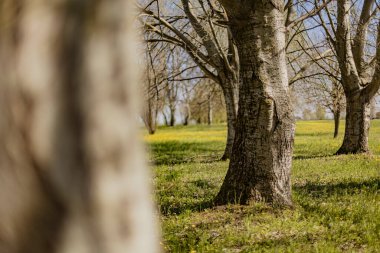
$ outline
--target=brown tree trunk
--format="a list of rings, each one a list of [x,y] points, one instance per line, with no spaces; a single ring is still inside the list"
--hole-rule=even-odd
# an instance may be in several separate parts
[[[370,102],[366,102],[364,99],[364,96],[356,95],[350,96],[346,94],[346,114],[345,133],[343,143],[339,150],[335,154],[348,154],[369,153],[368,138],[370,123]]]
[[[188,103],[186,103],[184,107],[184,118],[183,125],[185,126],[189,125],[190,118],[191,116],[191,112],[190,107]]]
[[[175,107],[170,107],[170,115],[169,126],[173,127],[175,124]]]
[[[238,48],[241,67],[240,78],[242,82],[239,95],[239,107],[236,128],[236,133],[229,168],[225,179],[219,193],[215,199],[215,204],[220,205],[230,203],[238,203],[245,204],[250,201],[264,201],[274,205],[287,206],[292,206],[291,194],[290,173],[291,168],[294,133],[294,118],[292,110],[289,91],[285,57],[285,31],[283,15],[283,1],[271,1],[253,1],[248,4],[235,4],[228,1],[222,1],[227,9],[231,24],[231,29]]]
[[[156,132],[157,124],[157,101],[157,97],[149,97],[146,102],[147,102],[147,104],[144,112],[143,119],[145,125],[147,129],[149,134],[152,135]]]
[[[223,88],[222,86],[226,108],[227,124],[227,138],[226,143],[225,150],[221,159],[221,160],[225,160],[230,159],[232,151],[235,135],[235,131],[237,115],[238,99],[238,92],[236,88],[235,90],[235,85],[238,86],[238,84],[231,82],[227,82],[227,86],[226,84]]]
[[[0,196],[0,253],[42,253],[101,252],[108,253],[131,252],[157,252],[158,242],[156,238],[151,198],[136,118],[138,114],[137,85],[133,23],[132,1],[124,0],[107,1],[103,0],[95,1],[5,0],[0,3],[0,70],[4,71],[0,76]],[[3,20],[4,14],[12,16]]]
[[[340,110],[338,110],[334,112],[334,138],[338,138],[337,137],[339,133],[340,117]]]

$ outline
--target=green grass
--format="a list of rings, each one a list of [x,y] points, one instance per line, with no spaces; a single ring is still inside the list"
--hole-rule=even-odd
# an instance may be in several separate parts
[[[310,121],[297,123],[292,174],[294,209],[288,210],[280,210],[258,203],[247,206],[232,205],[221,207],[212,207],[212,200],[220,187],[229,163],[217,161],[224,149],[225,126],[197,126],[166,128],[160,128],[155,136],[144,136],[151,149],[151,160],[156,162],[155,175],[156,198],[161,215],[162,237],[163,248],[168,252],[380,252],[380,121],[373,121],[371,125],[370,138],[370,146],[373,154],[369,156],[361,155],[332,156],[342,142],[342,133],[336,141],[332,137],[333,125],[331,121]]]

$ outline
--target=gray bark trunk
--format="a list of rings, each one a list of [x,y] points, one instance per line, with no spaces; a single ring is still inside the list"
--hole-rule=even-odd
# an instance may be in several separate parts
[[[291,194],[290,173],[291,168],[294,133],[294,119],[291,106],[285,57],[285,32],[282,1],[257,1],[253,1],[248,4],[230,5],[222,1],[232,8],[227,8],[230,18],[232,32],[238,48],[241,67],[240,77],[241,83],[239,97],[239,107],[236,128],[236,133],[229,168],[225,179],[219,193],[215,199],[215,204],[220,205],[230,203],[238,203],[245,204],[250,201],[264,201],[274,205],[287,206],[292,206]]]
[[[139,138],[139,129],[135,118],[139,111],[137,107],[138,98],[135,55],[133,23],[132,2],[127,0],[103,1],[85,1],[67,0],[63,1],[35,0],[20,1],[6,0],[0,4],[0,70],[4,71],[0,76],[0,140],[0,252],[13,253],[79,253],[158,252],[158,242],[156,238],[148,175]],[[6,19],[12,26],[4,25],[3,14],[15,14],[11,19]]]
[[[347,102],[346,103],[346,114],[345,133],[343,143],[339,150],[338,150],[336,154],[348,154],[369,153],[368,138],[370,123],[370,103],[363,101],[365,97],[358,95],[354,96],[350,96],[346,95]]]

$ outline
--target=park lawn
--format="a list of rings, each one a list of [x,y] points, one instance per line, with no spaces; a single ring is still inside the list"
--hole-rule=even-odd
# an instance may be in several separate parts
[[[292,175],[294,208],[285,210],[276,209],[261,203],[257,203],[246,206],[232,205],[220,207],[212,207],[212,199],[217,193],[228,167],[228,162],[218,161],[223,152],[226,131],[224,125],[208,126],[179,126],[171,128],[161,127],[154,136],[145,135],[144,138],[151,150],[150,160],[154,163],[156,201],[159,207],[160,219],[162,230],[162,247],[168,252],[380,252],[380,121],[372,121],[370,133],[370,145],[373,155],[356,155],[332,156],[341,143],[343,130],[335,141],[332,137],[333,121],[298,121],[297,125]]]

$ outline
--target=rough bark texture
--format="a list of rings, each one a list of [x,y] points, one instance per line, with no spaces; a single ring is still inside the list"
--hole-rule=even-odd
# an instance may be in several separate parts
[[[240,61],[240,77],[241,83],[239,97],[239,107],[236,128],[236,134],[232,152],[231,160],[227,174],[220,191],[215,200],[215,204],[240,203],[245,204],[250,201],[264,201],[274,205],[287,206],[292,206],[291,193],[290,174],[292,158],[294,131],[294,122],[289,93],[287,72],[285,58],[285,33],[282,1],[254,1],[238,5],[233,5],[223,1],[229,15],[232,32],[238,48]]]
[[[0,3],[0,65],[3,72],[0,76],[0,139],[0,240],[0,252],[13,253],[70,253],[74,252],[83,253],[157,252],[157,245],[148,177],[141,146],[138,139],[139,133],[136,120],[137,110],[137,81],[134,57],[136,49],[134,45],[133,16],[126,13],[133,8],[132,1],[125,0],[105,1],[94,1],[5,0]],[[10,13],[14,14],[9,18],[3,18]]]

